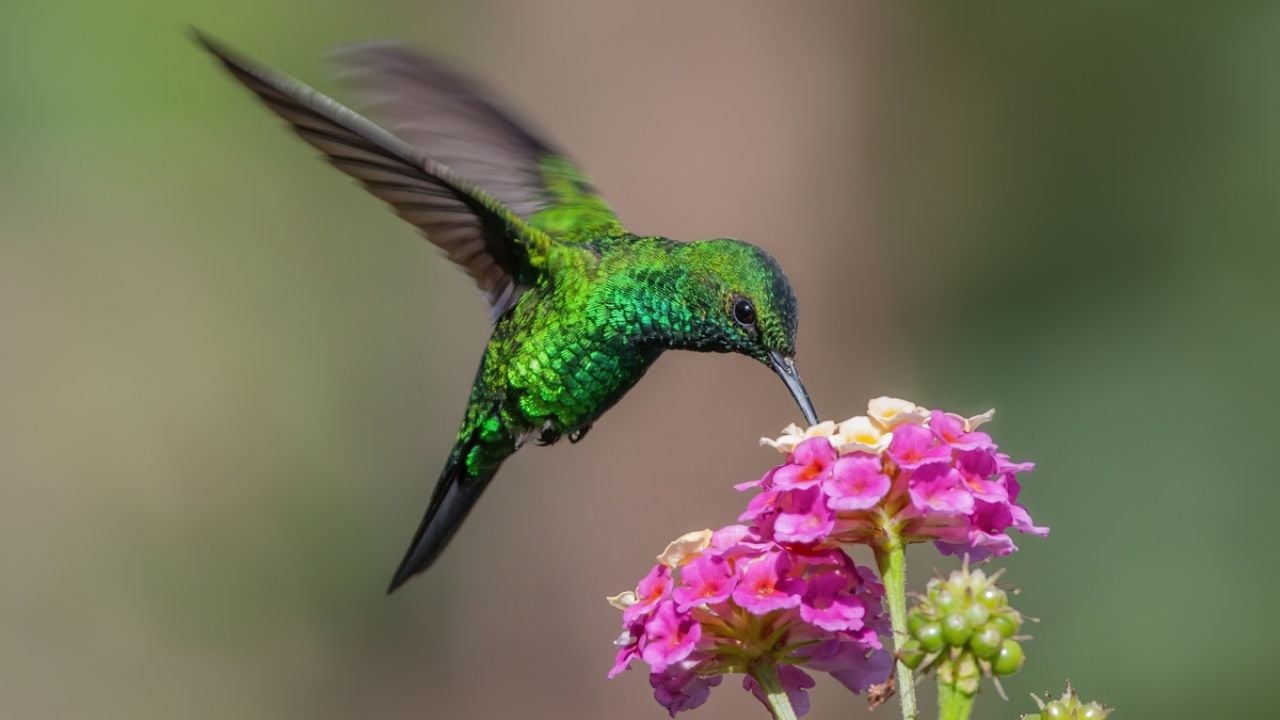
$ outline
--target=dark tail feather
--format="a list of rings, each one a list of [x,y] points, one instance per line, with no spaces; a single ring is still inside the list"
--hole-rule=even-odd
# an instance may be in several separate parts
[[[427,569],[438,557],[452,538],[495,473],[496,468],[478,477],[467,477],[462,461],[451,457],[438,481],[426,512],[409,548],[394,575],[387,592],[392,593],[413,576]]]

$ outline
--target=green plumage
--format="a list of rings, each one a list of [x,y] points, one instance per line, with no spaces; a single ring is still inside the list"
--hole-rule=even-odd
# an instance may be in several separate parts
[[[733,322],[723,301],[732,289],[745,296],[770,297],[775,288],[786,291],[775,262],[756,247],[730,240],[680,243],[662,238],[622,235],[574,245],[553,244],[546,274],[497,322],[476,379],[459,442],[475,446],[464,458],[469,475],[486,473],[531,436],[544,442],[583,431],[635,384],[663,350],[677,348],[726,352],[741,348],[751,338]],[[780,303],[786,314],[770,321],[784,354],[790,354],[789,331],[794,327],[793,300],[785,294]],[[487,433],[486,425],[493,417],[501,420]],[[733,288],[725,287],[725,278],[733,278]]]
[[[447,68],[391,45],[360,46],[343,52],[347,78],[364,92],[369,109],[387,120],[385,130],[298,81],[240,58],[206,37],[196,36],[233,74],[332,162],[390,205],[471,274],[488,299],[495,320],[455,444],[412,543],[392,582],[392,590],[434,562],[504,460],[529,440],[548,445],[565,435],[575,442],[638,381],[662,352],[669,349],[743,353],[771,366],[787,384],[811,423],[817,420],[791,361],[795,353],[796,307],[792,290],[775,260],[755,246],[728,238],[688,243],[628,233],[576,167]]]

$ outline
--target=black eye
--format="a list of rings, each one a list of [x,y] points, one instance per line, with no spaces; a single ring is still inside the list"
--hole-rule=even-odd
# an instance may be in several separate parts
[[[756,319],[756,312],[752,303],[744,299],[738,299],[733,308],[734,319],[740,324],[746,327],[754,326]]]

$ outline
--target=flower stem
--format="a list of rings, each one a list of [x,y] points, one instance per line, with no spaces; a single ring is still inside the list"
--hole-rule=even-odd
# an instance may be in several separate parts
[[[976,695],[964,693],[953,682],[945,682],[941,673],[938,677],[938,698],[939,720],[968,720]]]
[[[766,697],[767,704],[775,720],[798,720],[788,697],[781,684],[776,665],[772,660],[763,659],[753,665],[751,674],[764,692]]]
[[[874,547],[875,555],[881,578],[885,586],[894,638],[895,651],[909,638],[906,621],[905,545],[892,523],[886,523],[882,529],[883,537]],[[918,714],[912,670],[901,662],[896,662],[897,691],[900,698],[903,720],[918,720]]]

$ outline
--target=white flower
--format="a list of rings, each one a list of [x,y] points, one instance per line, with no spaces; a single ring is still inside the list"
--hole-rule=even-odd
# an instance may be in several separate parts
[[[765,438],[760,438],[760,445],[772,447],[784,454],[790,454],[798,444],[810,438],[817,437],[825,437],[830,439],[836,431],[836,424],[832,421],[825,421],[816,425],[803,429],[793,423],[782,429],[782,435],[775,439]]]
[[[844,454],[855,451],[862,451],[878,455],[883,453],[887,448],[892,440],[892,433],[883,431],[866,416],[855,416],[841,423],[832,439],[833,444],[840,453]]]
[[[671,542],[657,558],[658,562],[663,564],[672,569],[676,569],[698,555],[710,545],[713,533],[710,529],[704,529],[687,533]]]
[[[635,591],[625,591],[617,595],[606,597],[606,600],[610,605],[619,610],[625,610],[638,601]]]
[[[993,408],[983,413],[963,420],[963,424],[966,432],[973,432],[980,426],[992,420],[996,410]]]
[[[868,415],[886,430],[905,423],[918,424],[924,424],[930,416],[930,411],[906,400],[883,396],[870,400],[868,406]]]

